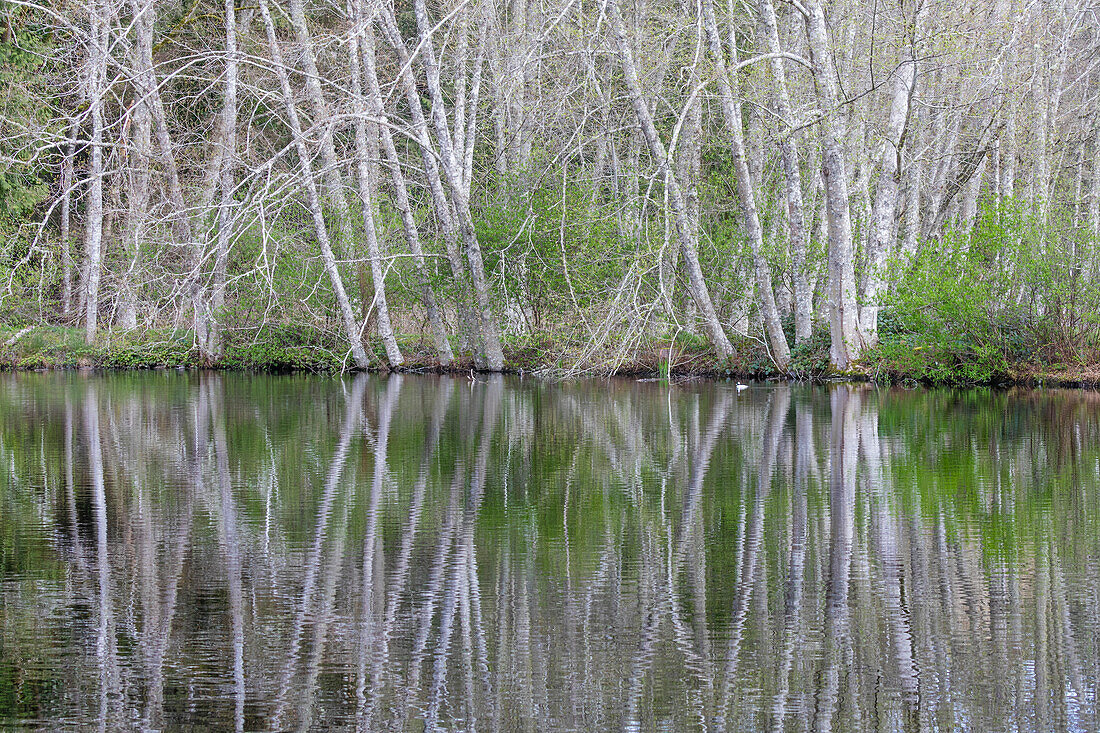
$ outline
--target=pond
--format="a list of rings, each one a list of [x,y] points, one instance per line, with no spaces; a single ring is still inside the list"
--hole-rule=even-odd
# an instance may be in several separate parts
[[[1100,394],[1086,391],[934,391],[866,386],[633,381],[544,382],[532,378],[403,376],[312,377],[160,372],[96,374],[0,374],[0,726],[108,729],[622,731],[1096,730],[1100,649]]]

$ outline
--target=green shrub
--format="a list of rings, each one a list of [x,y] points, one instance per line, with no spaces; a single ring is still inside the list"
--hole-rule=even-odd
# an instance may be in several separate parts
[[[999,381],[1020,365],[1070,359],[1081,363],[1097,345],[1100,302],[1094,275],[1096,241],[1084,236],[1057,211],[1044,226],[1032,213],[1011,202],[985,209],[971,232],[950,231],[941,238],[924,241],[911,259],[893,262],[890,281],[895,284],[881,317],[880,343],[867,355],[878,376],[908,375],[934,383],[967,383]]]

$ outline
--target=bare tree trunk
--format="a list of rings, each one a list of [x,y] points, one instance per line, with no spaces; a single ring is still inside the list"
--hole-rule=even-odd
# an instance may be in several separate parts
[[[1048,192],[1050,173],[1048,138],[1050,118],[1050,92],[1047,74],[1047,55],[1044,41],[1046,33],[1044,28],[1038,26],[1035,30],[1035,40],[1033,50],[1033,70],[1031,88],[1031,97],[1032,107],[1036,112],[1034,126],[1035,139],[1036,169],[1029,186],[1030,206],[1038,209],[1041,222],[1045,224],[1048,211]]]
[[[820,0],[807,0],[807,32],[814,70],[814,85],[822,119],[819,123],[822,147],[822,170],[829,231],[828,270],[829,315],[831,339],[831,363],[837,369],[846,370],[860,357],[863,347],[858,328],[854,266],[854,251],[849,208],[846,159],[840,145],[843,125],[838,117],[838,100],[833,71],[830,67],[831,55],[824,14]]]
[[[389,126],[384,120],[379,126],[382,144],[394,189],[394,203],[400,215],[407,244],[415,259],[416,274],[441,365],[448,366],[453,363],[454,357],[447,335],[447,331],[428,275],[428,271],[416,221],[409,198],[406,181]],[[366,84],[371,106],[380,119],[384,118],[385,112],[373,56],[375,52],[373,30],[369,25],[365,29],[363,53],[366,72]]]
[[[149,105],[151,100],[143,93],[143,83],[137,85],[138,96],[132,106],[131,164],[128,176],[127,215],[124,236],[128,243],[128,267],[121,275],[117,323],[122,330],[131,330],[137,327],[137,295],[134,281],[140,274],[141,249],[147,218],[147,209],[150,198],[151,160],[150,154],[152,115]],[[139,76],[144,75],[152,65],[153,12],[151,0],[131,0],[136,40],[134,48],[135,66]]]
[[[917,60],[916,40],[919,36],[926,4],[922,3],[915,16],[912,28],[907,30],[909,41],[908,58],[900,64],[894,78],[894,88],[887,126],[885,142],[868,231],[867,262],[862,294],[863,303],[859,315],[863,340],[868,347],[878,342],[878,317],[882,292],[885,286],[885,270],[888,251],[894,247],[896,236],[896,216],[901,174],[902,151],[916,84]]]
[[[340,173],[341,169],[336,153],[334,140],[335,126],[321,87],[322,77],[317,66],[313,40],[308,27],[302,0],[290,0],[290,14],[296,37],[302,49],[305,89],[312,105],[315,125],[323,125],[320,148],[323,166],[322,179],[327,190],[327,197],[335,211],[339,234],[338,250],[347,251],[353,248],[356,240]],[[391,366],[399,366],[404,360],[398,349],[390,318],[381,267],[376,271],[370,249],[372,244],[380,258],[377,223],[372,211],[369,223],[365,220],[368,251],[374,288],[374,299],[377,310],[377,327]],[[364,293],[368,291],[364,270],[359,268],[360,290]],[[369,303],[362,303],[365,318],[370,311]],[[367,133],[366,140],[369,151],[371,137]],[[371,157],[363,161],[369,168]],[[352,94],[360,100],[362,95]]]
[[[916,253],[918,240],[921,230],[921,192],[923,165],[918,159],[910,162],[908,190],[906,194],[907,206],[905,221],[905,233],[902,246],[905,259],[912,258]]]
[[[342,280],[331,245],[308,149],[306,145],[286,67],[280,50],[267,0],[261,0],[260,7],[264,22],[274,70],[279,80],[285,109],[301,167],[303,183],[306,189],[307,201],[322,254],[325,269],[330,278],[344,324],[346,336],[349,340],[352,355],[358,367],[365,368],[370,364],[362,343],[362,338],[356,318]]]
[[[103,181],[104,177],[103,152],[104,132],[103,105],[106,88],[108,22],[103,5],[100,0],[93,0],[89,8],[91,27],[88,69],[89,77],[89,113],[92,130],[90,148],[89,189],[86,211],[84,257],[85,340],[89,343],[93,342],[97,333],[99,288],[102,268],[103,202]]]
[[[456,144],[456,151],[460,152],[464,151],[462,163],[463,175],[463,184],[467,197],[469,197],[472,183],[475,146],[477,139],[477,118],[483,70],[485,63],[488,30],[487,23],[483,23],[479,35],[479,43],[471,78],[468,107],[463,119],[456,114],[455,124],[457,129],[460,122],[464,122],[464,129],[463,144]]]
[[[397,28],[396,21],[387,10],[383,8],[379,24],[396,54],[400,69],[400,79],[408,105],[415,139],[419,146],[434,210],[441,229],[450,267],[458,292],[456,307],[458,313],[460,349],[473,349],[474,335],[478,331],[477,316],[470,307],[467,297],[470,289],[470,279],[459,249],[458,235],[455,225],[455,213],[445,191],[439,169],[438,157],[422,107],[421,97],[412,70],[413,61]]]
[[[1091,156],[1091,186],[1089,202],[1089,230],[1095,236],[1100,234],[1100,117],[1097,117],[1093,125],[1093,136]]]
[[[62,209],[61,213],[62,263],[62,315],[67,317],[73,314],[73,235],[72,231],[73,211],[73,190],[75,186],[73,171],[73,159],[76,155],[76,137],[78,133],[78,123],[74,120],[69,126],[69,138],[65,145],[65,155],[62,159]]]
[[[988,158],[983,157],[979,163],[977,169],[968,183],[966,192],[960,204],[960,219],[958,226],[961,232],[969,234],[972,229],[977,218],[977,205],[986,166]]]
[[[764,256],[763,232],[757,210],[755,184],[746,156],[739,86],[735,76],[728,72],[726,59],[711,0],[703,0],[704,23],[714,61],[726,131],[729,137],[737,184],[738,196],[744,221],[744,226],[752,251],[758,300],[767,335],[772,357],[780,369],[785,369],[790,359],[790,351],[783,330],[776,304],[770,268]],[[738,60],[736,48],[730,48],[731,60],[735,67]]]
[[[147,102],[152,121],[160,158],[168,187],[168,201],[172,210],[170,217],[174,240],[189,253],[189,273],[185,276],[184,293],[192,310],[194,331],[199,348],[205,348],[207,331],[206,315],[200,270],[203,258],[203,247],[201,242],[194,241],[190,215],[184,198],[175,151],[154,69],[152,65],[150,42],[150,53],[146,58],[148,63],[138,70],[137,79],[141,95]],[[156,5],[151,2],[144,12],[149,15],[150,30],[154,25]]]
[[[376,120],[381,118],[382,110],[371,100],[369,104],[362,91],[361,63],[365,65],[368,75],[375,75],[373,36],[369,28],[364,32],[366,21],[361,0],[352,0],[356,31],[349,39],[349,63],[351,70],[353,95],[356,108],[355,136],[358,179],[370,264],[379,333],[391,367],[400,366],[404,360],[397,343],[391,322],[385,287],[385,276],[375,220],[376,194],[377,190],[376,163],[378,156],[378,122],[368,122],[367,115],[372,115]],[[362,62],[360,58],[360,43],[362,43]]]
[[[806,269],[807,263],[808,238],[805,219],[799,158],[791,125],[794,118],[788,88],[784,61],[780,54],[782,50],[779,40],[776,17],[771,0],[759,0],[759,11],[764,27],[768,53],[774,55],[770,62],[774,79],[772,95],[781,124],[781,128],[778,141],[785,186],[785,198],[793,272],[792,276],[795,331],[795,342],[799,343],[809,338],[812,331],[812,291],[809,286]]]
[[[619,0],[607,0],[612,30],[615,35],[627,88],[644,137],[652,155],[666,175],[670,200],[675,216],[677,232],[688,278],[689,289],[704,321],[704,327],[720,358],[727,358],[733,354],[732,346],[720,323],[702,273],[695,242],[698,229],[696,222],[691,221],[674,173],[669,167],[668,155],[655,127],[651,113],[645,101],[619,7]]]
[[[1015,109],[1014,81],[1010,76],[1010,71],[1015,68],[1017,57],[1015,49],[1010,49],[1008,60],[1005,65],[1002,83],[1006,94],[1009,98],[1005,101],[1005,121],[1004,140],[1002,152],[1002,178],[1000,186],[1002,196],[1007,199],[1012,199],[1015,195],[1015,184],[1017,161],[1017,123]]]
[[[219,175],[220,198],[217,217],[217,236],[211,300],[205,354],[208,359],[215,360],[221,356],[222,350],[221,320],[224,316],[228,256],[233,227],[233,219],[235,184],[234,168],[236,155],[237,104],[238,73],[236,0],[224,0],[224,15],[226,34],[226,77],[222,116],[225,126],[225,134],[222,140],[221,161]]]
[[[442,169],[447,180],[451,200],[456,214],[480,316],[480,329],[484,367],[489,371],[501,371],[503,367],[503,355],[498,327],[492,312],[489,288],[480,247],[470,212],[467,193],[463,186],[461,169],[454,149],[446,114],[446,109],[440,81],[440,72],[436,60],[432,30],[424,0],[413,0],[426,79],[431,101],[431,113],[440,149]]]

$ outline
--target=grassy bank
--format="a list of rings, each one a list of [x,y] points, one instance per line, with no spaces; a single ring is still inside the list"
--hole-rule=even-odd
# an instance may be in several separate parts
[[[512,373],[542,373],[553,377],[586,376],[789,378],[807,380],[855,379],[889,383],[919,383],[929,385],[1048,385],[1100,387],[1100,360],[1067,362],[1050,358],[1050,349],[1015,358],[1003,351],[991,356],[964,341],[929,344],[917,334],[886,328],[882,340],[855,369],[840,374],[829,369],[829,338],[822,332],[794,348],[788,371],[778,371],[761,341],[745,337],[735,341],[736,354],[723,363],[701,337],[683,333],[673,338],[659,338],[605,355],[605,359],[577,369],[575,348],[546,336],[506,341],[505,370]],[[150,330],[106,336],[92,345],[85,342],[82,330],[54,326],[41,326],[18,329],[0,327],[0,370],[101,369],[213,369],[278,373],[300,371],[330,374],[351,368],[345,350],[334,336],[297,327],[273,326],[227,337],[223,357],[215,363],[201,362],[191,332]],[[475,366],[468,355],[446,369],[439,365],[426,338],[404,336],[400,343],[407,360],[402,371],[468,372]],[[372,367],[380,372],[390,370],[379,346]]]

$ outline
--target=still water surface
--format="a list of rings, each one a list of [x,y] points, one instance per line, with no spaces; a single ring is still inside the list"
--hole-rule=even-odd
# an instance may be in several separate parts
[[[539,731],[1096,730],[1100,657],[1100,394],[1081,391],[942,391],[756,384],[739,394],[729,383],[588,382],[551,384],[529,379],[404,377],[332,378],[150,373],[91,376],[72,373],[0,375],[0,725],[39,728],[288,730],[299,729]]]

